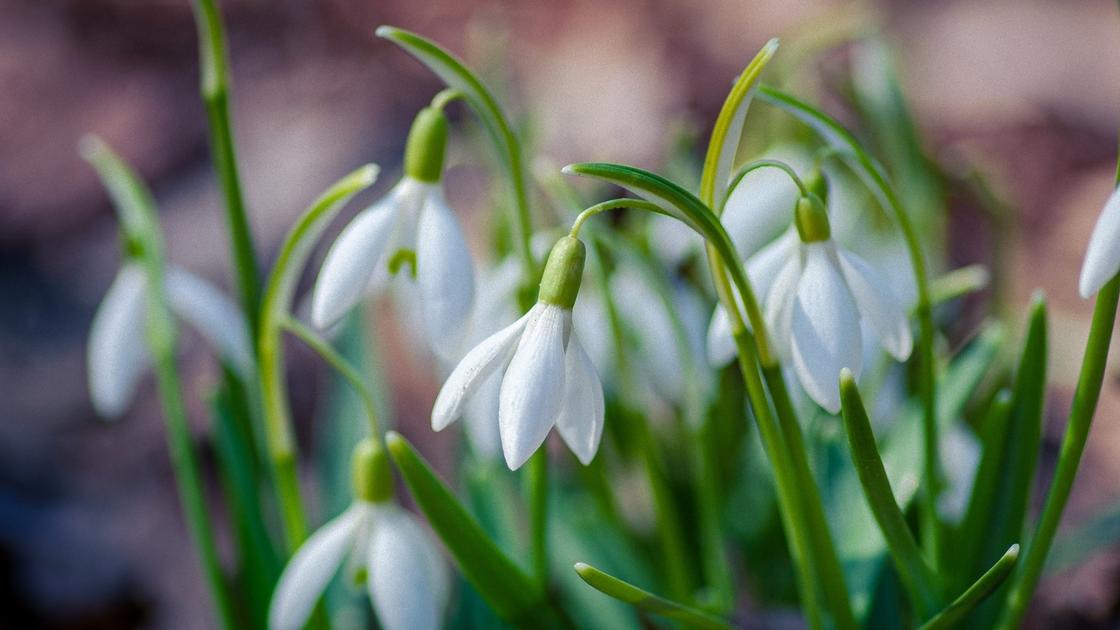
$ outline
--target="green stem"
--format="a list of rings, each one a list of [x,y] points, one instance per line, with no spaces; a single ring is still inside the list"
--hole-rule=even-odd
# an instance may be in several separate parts
[[[223,24],[215,0],[194,0],[193,7],[199,39],[200,63],[200,93],[207,112],[212,159],[224,196],[232,253],[240,299],[251,331],[257,331],[260,314],[260,276],[239,176],[229,105],[229,74]]]
[[[1027,542],[1023,561],[1012,579],[1011,589],[997,629],[1010,630],[1021,624],[1042,572],[1045,562],[1071,491],[1078,467],[1086,445],[1101,389],[1120,296],[1120,277],[1114,277],[1098,293],[1082,366],[1056,468],[1036,532]]]
[[[282,327],[297,337],[313,350],[341,376],[345,379],[358,395],[368,417],[371,439],[381,443],[381,434],[379,428],[377,407],[373,395],[363,382],[363,377],[356,368],[352,365],[325,340],[319,335],[294,317],[288,316],[282,322]]]
[[[741,167],[732,179],[730,184],[726,190],[733,191],[739,185],[743,178],[752,171],[767,167],[771,168],[775,168],[786,173],[798,188],[799,192],[802,197],[808,196],[809,191],[803,181],[791,166],[782,161],[774,159],[759,159],[751,162]],[[730,193],[723,198],[719,214],[722,214],[723,208],[730,197]]]
[[[549,560],[548,539],[549,466],[547,448],[543,446],[530,458],[526,480],[529,498],[530,524],[530,556],[532,573],[544,592],[548,590],[550,566]]]
[[[466,98],[465,93],[460,90],[453,88],[445,88],[436,94],[429,105],[433,108],[441,110],[445,109],[447,105],[457,100],[461,100]]]

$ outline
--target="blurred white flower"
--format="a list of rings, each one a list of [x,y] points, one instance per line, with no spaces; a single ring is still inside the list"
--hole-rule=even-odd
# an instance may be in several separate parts
[[[405,157],[406,173],[387,195],[357,215],[343,230],[326,255],[313,291],[311,311],[312,322],[321,329],[334,324],[366,296],[380,291],[392,276],[402,273],[416,280],[421,308],[423,328],[430,348],[439,356],[449,360],[458,351],[465,335],[474,293],[473,262],[460,224],[444,198],[441,179],[446,128],[446,120],[441,112],[429,108],[422,111],[413,127]]]
[[[1082,297],[1087,299],[1095,294],[1120,271],[1120,187],[1113,190],[1096,223],[1090,239],[1080,276],[1079,290]]]
[[[357,570],[355,577],[364,577],[372,606],[381,627],[387,630],[435,630],[441,627],[443,612],[448,599],[449,579],[446,566],[426,532],[410,514],[390,502],[377,503],[358,499],[345,511],[312,534],[291,559],[279,579],[270,605],[269,626],[271,630],[298,630],[308,621],[317,602],[335,575],[349,559]]]
[[[572,309],[579,289],[585,253],[583,244],[577,239],[565,236],[555,246],[546,266],[538,303],[514,323],[489,336],[466,354],[449,376],[436,399],[432,413],[432,426],[438,432],[461,416],[466,404],[494,379],[499,382],[497,419],[503,452],[508,466],[516,470],[541,446],[553,425],[580,461],[587,465],[594,457],[601,438],[605,413],[602,387],[594,366],[572,330]]]
[[[831,237],[825,212],[818,199],[806,197],[798,202],[797,217],[809,224],[808,228],[788,232],[747,261],[748,273],[761,302],[770,336],[780,356],[791,359],[801,385],[815,402],[833,414],[839,411],[840,403],[837,383],[841,369],[848,367],[858,379],[862,365],[862,345],[861,318],[874,332],[884,349],[900,361],[908,358],[912,349],[912,338],[905,308],[884,278],[863,259],[837,246]],[[726,311],[718,307],[709,326],[708,343],[709,360],[721,366],[735,356],[735,348]]]
[[[127,409],[133,398],[141,377],[151,362],[146,342],[148,303],[148,283],[145,270],[136,262],[125,262],[98,308],[92,323],[87,352],[87,364],[90,394],[95,411],[107,420],[120,417]],[[164,286],[171,313],[189,324],[216,350],[220,357],[242,376],[251,376],[254,361],[246,323],[238,307],[213,285],[190,273],[171,266],[166,272]]]

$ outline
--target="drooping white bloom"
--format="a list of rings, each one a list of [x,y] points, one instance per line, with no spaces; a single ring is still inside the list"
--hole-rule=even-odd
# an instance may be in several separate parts
[[[345,511],[312,534],[292,558],[280,577],[272,598],[269,614],[270,630],[296,630],[302,628],[311,615],[316,603],[333,578],[349,560],[358,575],[364,577],[373,609],[381,626],[387,630],[437,630],[440,626],[448,597],[449,581],[446,566],[424,529],[410,514],[390,502],[377,503],[358,499]]]
[[[402,274],[415,279],[421,305],[422,325],[430,347],[439,357],[452,358],[461,345],[467,328],[474,292],[473,264],[461,226],[444,198],[441,179],[447,128],[443,113],[428,107],[419,114],[410,135],[405,157],[406,173],[387,195],[357,215],[343,230],[326,255],[313,291],[311,313],[313,323],[320,328],[330,327],[366,296],[378,292],[392,276]]]
[[[104,418],[111,419],[121,416],[127,409],[133,398],[140,379],[151,362],[146,343],[148,292],[146,272],[137,262],[125,262],[95,314],[88,343],[87,362],[90,393],[95,411]],[[253,360],[246,322],[238,308],[217,288],[200,278],[178,268],[170,267],[166,272],[164,287],[171,312],[192,326],[218,353],[230,366],[244,376],[251,375]]]
[[[508,466],[516,470],[540,447],[554,426],[581,462],[588,464],[596,453],[602,434],[605,410],[602,387],[594,366],[572,330],[572,310],[579,287],[585,251],[579,239],[565,237],[554,247],[545,270],[538,303],[514,323],[491,335],[466,354],[449,376],[436,399],[432,413],[432,429],[441,430],[461,416],[466,404],[493,380],[499,382],[497,419],[503,452]]]
[[[1079,289],[1081,296],[1086,299],[1095,294],[1120,271],[1120,187],[1112,191],[1096,223],[1090,239],[1080,276]]]
[[[841,409],[837,382],[841,370],[848,367],[858,379],[863,359],[861,320],[867,324],[887,352],[900,361],[909,357],[913,341],[905,309],[884,278],[863,259],[837,245],[830,237],[825,213],[818,200],[803,198],[798,204],[798,218],[814,224],[807,230],[791,230],[747,261],[748,274],[760,301],[771,340],[780,355],[791,361],[802,387],[817,404],[834,414]],[[736,355],[726,311],[718,308],[709,327],[708,343],[709,359],[715,364],[724,364]]]

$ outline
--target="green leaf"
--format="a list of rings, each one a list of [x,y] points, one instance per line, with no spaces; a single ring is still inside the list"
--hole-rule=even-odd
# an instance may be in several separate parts
[[[574,567],[579,576],[590,586],[610,597],[627,603],[644,612],[661,616],[681,622],[690,627],[711,630],[728,630],[733,627],[722,619],[676,602],[660,597],[584,563],[576,563]]]
[[[512,560],[486,535],[478,521],[465,509],[447,486],[432,470],[429,465],[401,435],[391,431],[385,436],[388,450],[418,506],[422,510],[436,534],[441,538],[465,577],[503,620],[514,624],[525,623],[547,615],[547,603],[538,584]]]
[[[982,484],[972,498],[960,533],[960,544],[964,546],[962,573],[968,575],[994,562],[1009,545],[1023,540],[1024,527],[1041,441],[1047,358],[1047,309],[1045,300],[1037,295],[1032,306],[1028,329],[1006,418],[990,427],[981,427],[984,451],[976,479]]]
[[[131,168],[102,140],[95,136],[82,137],[79,148],[82,157],[94,166],[111,198],[131,254],[136,255],[145,263],[158,264],[162,270],[162,237],[159,230],[154,201],[149,190],[139,179]]]
[[[850,371],[841,371],[840,386],[843,417],[852,459],[868,505],[878,525],[902,582],[918,614],[923,617],[930,615],[939,605],[936,578],[922,556],[919,548],[894,497],[858,387]]]
[[[1019,544],[1014,544],[1006,551],[998,561],[975,582],[970,586],[947,607],[921,626],[919,630],[942,630],[954,627],[970,612],[980,604],[1005,582],[1010,575],[1018,559],[1019,553]]]
[[[713,208],[720,209],[728,193],[727,189],[749,106],[762,71],[778,49],[779,43],[777,39],[771,39],[757,54],[739,76],[722,107],[711,134],[701,177],[700,198]]]
[[[933,280],[930,285],[930,294],[931,304],[935,305],[942,304],[987,288],[990,282],[991,275],[983,265],[968,265],[949,272]]]

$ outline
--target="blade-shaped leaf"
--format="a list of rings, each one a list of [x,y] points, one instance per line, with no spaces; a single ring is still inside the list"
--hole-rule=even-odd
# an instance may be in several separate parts
[[[478,522],[464,507],[407,440],[395,432],[389,432],[385,438],[388,450],[418,506],[455,560],[461,572],[502,619],[512,623],[524,623],[536,616],[536,621],[546,618],[548,605],[537,583],[487,536]]]
[[[660,597],[584,563],[576,563],[574,569],[587,584],[606,595],[629,604],[643,611],[685,623],[690,627],[712,630],[728,630],[733,627],[722,619],[673,601]]]
[[[975,582],[970,586],[947,607],[921,626],[919,630],[941,630],[955,627],[963,617],[973,610],[1003,584],[1010,575],[1018,559],[1019,553],[1019,544],[1014,544],[1006,551],[998,561]]]

